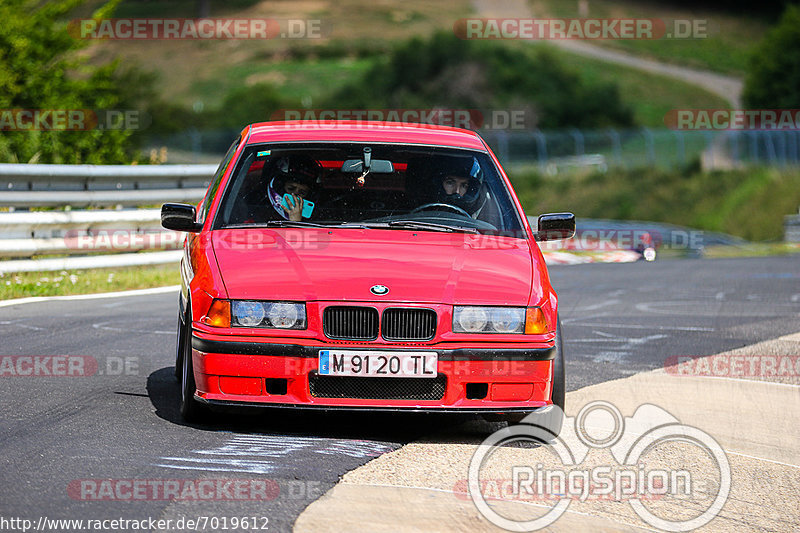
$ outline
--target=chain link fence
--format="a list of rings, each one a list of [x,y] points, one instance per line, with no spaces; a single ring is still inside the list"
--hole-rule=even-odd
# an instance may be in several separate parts
[[[551,131],[531,130],[486,130],[480,132],[505,166],[535,166],[545,173],[553,175],[578,169],[595,169],[602,172],[616,168],[624,169],[650,167],[665,169],[679,169],[697,162],[705,169],[728,169],[751,165],[787,167],[800,165],[800,131],[680,131],[648,128],[628,129],[607,128],[596,130],[572,129]],[[182,133],[149,138],[148,149],[166,147],[169,155],[168,163],[211,163],[222,156],[239,130],[220,130],[206,131],[190,130]]]

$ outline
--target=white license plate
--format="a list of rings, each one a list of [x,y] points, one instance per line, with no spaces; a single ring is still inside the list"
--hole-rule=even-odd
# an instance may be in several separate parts
[[[319,350],[319,375],[369,377],[424,377],[435,378],[437,374],[438,353],[434,352],[390,352],[368,351],[326,350]]]

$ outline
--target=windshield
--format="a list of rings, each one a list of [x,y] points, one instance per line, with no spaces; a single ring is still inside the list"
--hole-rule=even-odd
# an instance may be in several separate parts
[[[258,226],[349,226],[427,231],[455,231],[525,237],[523,224],[505,185],[488,153],[439,147],[345,143],[306,143],[252,146],[243,151],[217,212],[214,228]]]

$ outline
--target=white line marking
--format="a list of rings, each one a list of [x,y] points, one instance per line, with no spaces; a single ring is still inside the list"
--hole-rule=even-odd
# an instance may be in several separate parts
[[[592,311],[608,307],[620,303],[621,300],[613,299],[608,301],[584,307],[578,307],[574,309],[577,311]]]
[[[242,472],[260,474],[264,474],[269,473],[275,469],[270,466],[259,469],[243,468],[228,468],[212,466],[205,466],[197,465],[199,466],[185,465],[173,465],[156,463],[156,466],[181,470],[197,470],[213,472]]]
[[[32,326],[25,324],[19,323],[22,319],[11,321],[0,321],[0,325],[12,325],[28,329],[35,330],[40,331],[38,330],[43,330],[46,328]]]
[[[777,340],[779,341],[794,342],[800,342],[800,333],[793,333],[795,334],[791,334],[779,337]]]
[[[608,343],[623,342],[625,339],[613,338],[587,338],[583,339],[566,339],[567,344],[574,343],[596,343],[603,342]]]
[[[575,325],[590,327],[607,327],[618,328],[637,329],[660,330],[691,331],[697,331],[710,332],[717,331],[713,328],[700,327],[662,326],[649,326],[629,324],[591,324],[579,323]]]
[[[794,468],[800,468],[800,466],[788,463],[767,459],[760,457],[746,454],[739,452],[733,451],[728,449],[724,449],[725,453],[729,453],[735,455],[772,463]],[[626,433],[636,437],[641,437],[646,433],[637,432],[632,430],[626,429]],[[603,426],[589,425],[585,425],[586,429],[593,428],[603,430],[609,429]]]
[[[624,361],[627,357],[631,355],[630,352],[626,352],[624,351],[620,352],[608,351],[600,352],[593,357],[592,360],[599,363],[619,363]]]
[[[609,316],[609,313],[604,313],[602,314],[589,316],[587,317],[578,317],[566,318],[561,320],[562,324],[571,323],[578,321],[595,319],[604,317]]]
[[[139,330],[127,328],[107,326],[113,320],[107,322],[95,323],[91,325],[95,329],[117,332],[132,333],[155,334],[174,335],[175,331],[147,330]]]
[[[470,498],[469,492],[457,492],[452,490],[429,487],[390,484],[372,483],[352,483],[345,481],[341,481],[333,487],[342,485],[372,487],[382,487],[387,488],[410,489],[443,493],[448,494],[465,496],[468,502]],[[589,517],[603,519],[612,522],[627,525],[645,531],[657,532],[657,530],[644,527],[616,518],[612,518],[568,509],[564,512]],[[489,501],[502,501],[518,503],[529,506],[551,509],[552,506],[521,500],[511,500],[494,498]]]
[[[686,377],[725,380],[741,382],[751,384],[757,383],[760,384],[764,384],[774,386],[779,386],[800,388],[800,384],[784,383],[751,379],[735,378],[724,376],[693,375],[689,374],[679,374],[675,375],[673,374],[674,377],[680,377],[678,378]],[[663,372],[662,368],[657,370]]]
[[[37,297],[32,297],[0,301],[0,307],[52,301],[63,301],[78,300],[99,299],[160,294],[178,291],[181,287],[178,285],[171,286],[136,290],[91,294],[59,296]]]
[[[593,333],[604,337],[610,338],[614,338],[616,337],[612,334],[607,333],[600,331],[593,331]]]
[[[727,453],[757,460],[765,462],[772,463],[793,468],[797,468],[800,469],[800,466],[792,464],[763,458],[742,453],[729,450],[726,450],[726,454]]]

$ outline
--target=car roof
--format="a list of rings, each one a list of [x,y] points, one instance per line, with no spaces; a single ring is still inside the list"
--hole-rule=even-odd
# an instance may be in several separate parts
[[[473,131],[447,126],[392,122],[352,121],[315,121],[300,120],[296,121],[266,122],[251,125],[247,145],[262,143],[316,141],[417,144],[451,147],[485,151],[486,147],[479,135]]]

